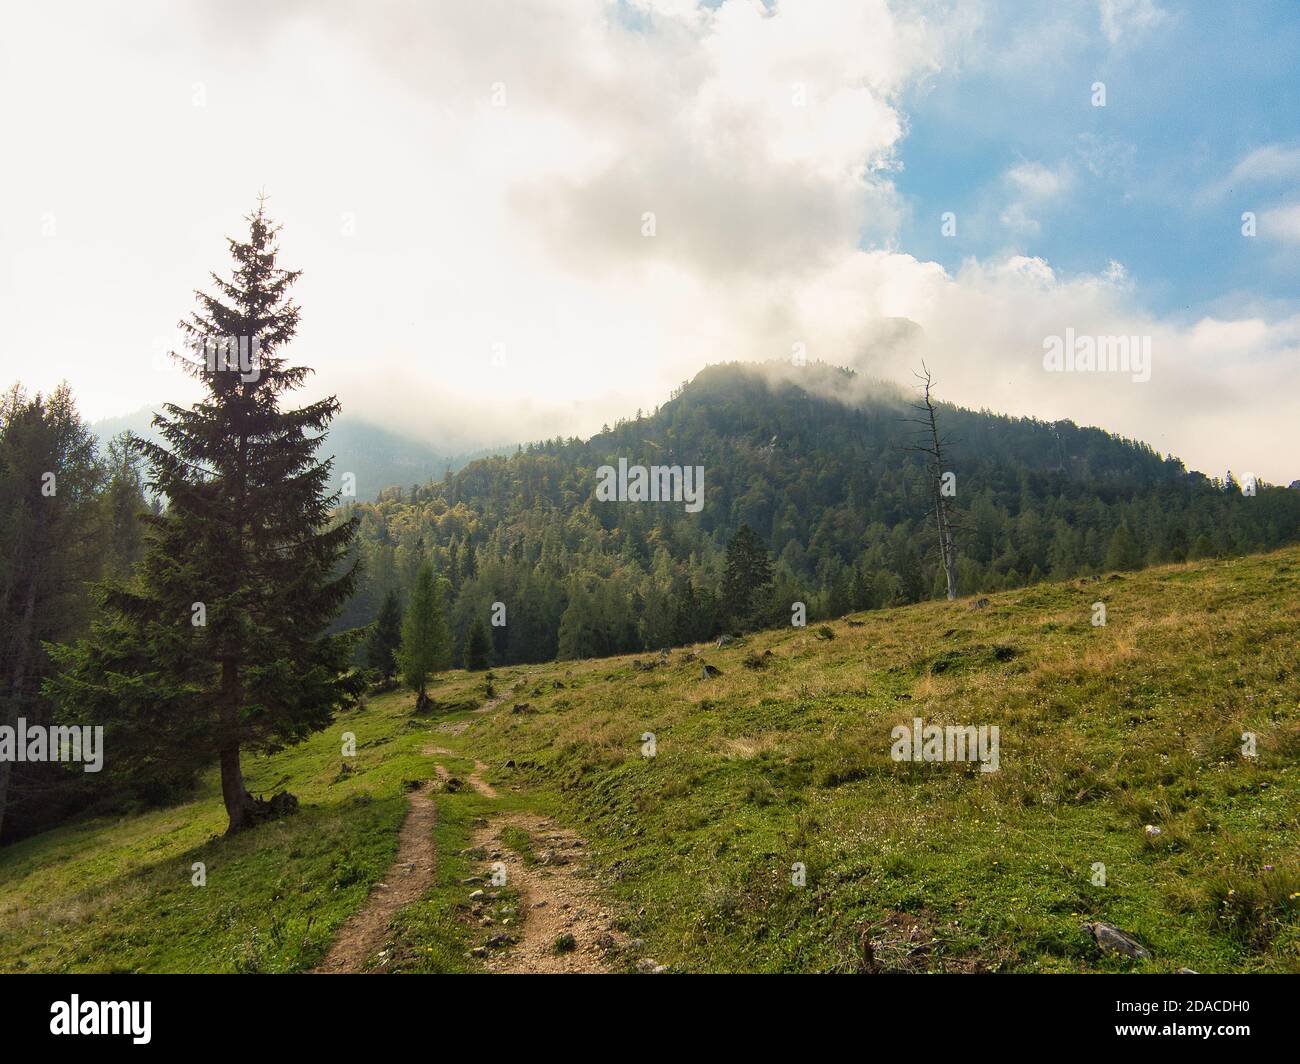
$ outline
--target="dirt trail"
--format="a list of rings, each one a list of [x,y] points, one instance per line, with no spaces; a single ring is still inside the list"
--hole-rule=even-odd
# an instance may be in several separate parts
[[[384,942],[393,916],[402,908],[419,899],[432,885],[436,860],[433,835],[437,812],[431,796],[434,784],[430,781],[408,796],[408,811],[400,830],[397,856],[382,881],[374,887],[360,910],[344,924],[321,964],[315,970],[318,974],[356,973]]]
[[[487,770],[487,766],[480,761],[474,760],[475,770],[467,776],[469,784],[480,794],[489,798],[494,798],[498,795],[494,787],[483,778],[482,773]],[[427,755],[441,755],[455,757],[465,757],[444,748],[434,746],[425,748],[423,752]],[[443,765],[436,765],[435,770],[440,778],[444,783],[451,778],[451,774]]]
[[[493,973],[594,973],[611,971],[614,958],[628,946],[627,936],[614,928],[612,916],[602,904],[587,871],[588,864],[581,838],[534,814],[512,813],[494,817],[474,833],[473,846],[487,859],[489,877],[499,864],[505,867],[507,886],[519,894],[519,911],[499,924],[493,917],[495,889],[480,891],[474,907],[482,925],[493,925],[492,946],[475,949],[475,954],[486,955],[486,968]],[[398,852],[383,881],[376,885],[359,911],[344,924],[316,973],[357,973],[385,942],[394,914],[420,898],[433,884],[436,861],[433,834],[437,814],[433,794],[453,778],[448,768],[435,764],[438,779],[428,781],[408,797],[409,809],[400,829]],[[478,760],[466,780],[481,795],[493,799],[498,792],[482,777],[488,766]],[[530,840],[528,859],[506,845],[501,836],[508,827],[526,831]],[[424,749],[425,755],[464,756],[434,745]],[[572,935],[573,948],[556,952],[557,939]]]
[[[542,817],[520,813],[498,817],[475,833],[474,845],[489,853],[488,872],[498,861],[506,866],[507,885],[520,894],[519,927],[513,922],[501,929],[519,941],[488,952],[486,966],[491,973],[597,973],[611,971],[610,955],[627,944],[626,936],[613,928],[613,916],[600,902],[593,883],[585,871],[587,862],[580,838]],[[509,826],[527,831],[532,840],[535,863],[530,863],[502,842],[502,831]],[[575,949],[556,953],[556,939],[565,934],[573,936]]]

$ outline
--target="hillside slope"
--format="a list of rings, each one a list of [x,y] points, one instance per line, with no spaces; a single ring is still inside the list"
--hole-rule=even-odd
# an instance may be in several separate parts
[[[424,898],[400,914],[373,966],[388,971],[478,970],[510,944],[486,945],[502,924],[471,911],[467,878],[484,873],[468,846],[476,824],[516,810],[550,815],[586,839],[594,881],[616,926],[674,971],[1086,971],[1105,970],[1300,971],[1300,548],[1236,560],[1195,563],[1001,593],[977,610],[967,600],[869,612],[828,626],[762,632],[741,645],[652,655],[497,669],[488,713],[482,674],[451,673],[436,689],[442,716],[414,718],[407,694],[381,696],[296,749],[249,761],[253,789],[287,786],[304,801],[298,815],[232,839],[217,838],[222,814],[215,779],[189,804],[132,817],[81,823],[26,840],[0,852],[0,969],[33,971],[290,971],[311,969],[393,860],[406,792],[443,765],[463,775],[472,762],[432,752],[431,742],[485,762],[497,799],[466,789],[437,795],[437,881]],[[915,717],[937,723],[999,726],[1000,767],[892,761],[890,729]],[[1155,954],[1151,962],[1105,957],[1080,925],[1104,919],[1133,934]],[[339,771],[342,732],[358,737],[353,772]],[[1242,732],[1254,734],[1258,757],[1242,757]],[[206,865],[207,886],[192,886],[193,863]],[[1106,604],[1107,625],[1093,626],[1094,602]],[[805,885],[791,884],[795,863],[805,866]],[[654,733],[655,756],[644,756],[645,733]],[[706,661],[722,674],[701,678]]]

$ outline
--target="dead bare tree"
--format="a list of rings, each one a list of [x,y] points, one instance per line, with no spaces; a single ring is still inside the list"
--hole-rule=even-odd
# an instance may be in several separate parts
[[[933,397],[934,381],[928,368],[922,361],[922,372],[914,374],[921,383],[922,402],[911,405],[921,417],[906,420],[921,427],[921,441],[909,449],[929,456],[927,473],[933,500],[933,513],[936,525],[940,556],[945,574],[947,599],[952,600],[957,597],[956,556],[951,500],[955,495],[955,473],[945,468],[944,450],[951,441],[948,437],[940,434]]]

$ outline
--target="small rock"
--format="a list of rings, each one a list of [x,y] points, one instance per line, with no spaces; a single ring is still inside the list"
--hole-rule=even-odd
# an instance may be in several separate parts
[[[1149,824],[1144,827],[1144,833],[1147,838],[1153,839],[1159,837],[1162,833],[1162,829],[1154,825]]]
[[[488,951],[487,951],[486,947],[480,946],[478,947],[474,947],[470,952],[471,956],[481,958],[486,956]]]
[[[483,889],[478,889],[469,894],[469,900],[473,901],[481,899],[486,895]]]
[[[1136,959],[1151,959],[1152,955],[1149,950],[1127,933],[1106,922],[1099,921],[1094,923],[1084,923],[1082,929],[1091,933],[1101,948],[1113,952]]]

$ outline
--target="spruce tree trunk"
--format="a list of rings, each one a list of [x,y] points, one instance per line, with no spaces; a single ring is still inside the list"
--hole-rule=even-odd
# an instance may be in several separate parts
[[[230,742],[222,745],[220,752],[220,764],[223,798],[229,822],[226,834],[231,835],[250,827],[254,824],[254,803],[252,797],[246,790],[242,775],[238,742]]]
[[[240,761],[240,746],[238,732],[238,717],[240,689],[236,665],[228,660],[223,663],[220,715],[222,737],[219,752],[223,800],[228,816],[227,836],[254,826],[255,802],[244,786]]]

